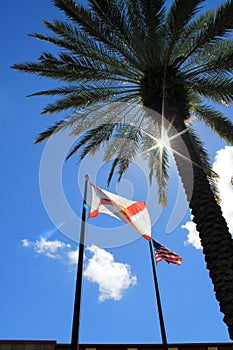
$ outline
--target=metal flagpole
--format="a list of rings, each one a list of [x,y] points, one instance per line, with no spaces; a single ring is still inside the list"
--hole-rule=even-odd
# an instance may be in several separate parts
[[[154,282],[155,289],[157,302],[158,310],[160,325],[161,334],[163,345],[164,350],[168,350],[168,348],[166,334],[163,317],[162,308],[159,290],[158,282],[156,272],[154,257],[153,249],[152,244],[152,240],[149,241],[151,259],[153,272]]]
[[[83,263],[84,244],[85,236],[86,215],[86,211],[87,192],[89,176],[85,174],[85,183],[84,194],[82,214],[82,218],[80,234],[79,251],[78,264],[77,268],[76,283],[75,297],[73,315],[72,335],[71,342],[71,350],[75,350],[79,349],[79,337],[80,315],[81,298],[82,290],[82,285]]]

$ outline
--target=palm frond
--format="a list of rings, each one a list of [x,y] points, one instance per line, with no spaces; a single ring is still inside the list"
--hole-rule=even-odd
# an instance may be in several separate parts
[[[29,94],[27,97],[40,96],[50,96],[63,95],[63,96],[71,94],[76,92],[77,93],[82,89],[77,87],[79,86],[69,84],[71,85],[69,85],[58,88],[47,90],[45,90]]]
[[[226,1],[216,9],[215,13],[214,22],[212,26],[210,26],[209,31],[209,39],[213,40],[220,36],[220,37],[224,36],[230,32],[233,28],[233,20],[232,16],[233,10],[233,1],[231,0],[227,0],[229,1]]]
[[[72,93],[68,96],[58,100],[53,103],[46,106],[41,114],[52,114],[69,109],[77,110],[79,108],[84,108],[89,105],[101,102],[104,103],[105,101],[109,102],[113,102],[118,100],[127,101],[131,99],[131,97],[137,95],[137,89],[133,88],[129,89],[129,88],[116,89],[112,88],[97,88],[93,89],[84,89],[81,91]]]
[[[131,49],[130,33],[130,29],[129,24],[127,20],[125,2],[121,0],[89,0],[91,8],[95,13],[107,26],[111,26],[117,34],[118,37],[122,39],[125,43]]]
[[[204,74],[207,75],[207,74],[211,75],[216,74],[221,75],[227,73],[231,73],[233,70],[233,40],[222,40],[217,43],[206,46],[202,51],[202,52],[196,55],[190,60],[189,64],[189,68],[184,68],[184,72],[187,78],[194,77]]]
[[[194,148],[196,152],[196,153],[200,155],[200,159],[201,163],[200,165],[204,171],[208,176],[211,176],[212,170],[212,168],[210,162],[209,156],[207,152],[204,147],[204,145],[202,141],[197,135],[193,127],[189,125],[188,128],[188,132],[192,142]]]
[[[62,39],[56,38],[58,37],[46,35],[35,32],[36,33],[33,33],[29,34],[29,36],[34,38],[48,42],[53,44],[58,47],[64,48],[68,50],[76,52],[75,51],[76,47],[77,46],[70,42]]]
[[[57,39],[53,40],[49,36],[47,40],[46,37],[36,33],[36,37],[45,40],[49,41],[57,45],[73,51],[72,52],[77,55],[82,55],[91,59],[99,62],[103,64],[114,67],[116,66],[120,69],[125,70],[129,74],[131,71],[131,75],[136,73],[139,74],[139,71],[134,68],[122,55],[115,50],[109,48],[102,42],[98,42],[93,38],[73,25],[59,20],[54,20],[53,24],[52,22],[44,21],[47,28],[53,31],[61,39]]]
[[[158,1],[150,0],[139,0],[141,6],[141,10],[143,14],[143,17],[145,21],[145,24],[148,38],[149,37],[153,37],[155,34],[158,28],[160,28],[164,22],[166,10],[165,12],[165,1],[163,0],[156,0]]]
[[[119,160],[117,166],[118,164],[118,172],[117,170],[118,176],[118,181],[119,183],[124,173],[126,173],[129,167],[130,163],[130,159],[129,159],[125,157],[121,157]]]
[[[106,150],[104,156],[104,161],[110,161],[114,156],[117,161],[113,161],[112,167],[108,179],[108,184],[111,181],[113,173],[113,166],[114,168],[118,167],[118,180],[119,182],[122,176],[128,169],[129,165],[132,161],[136,155],[140,146],[141,138],[142,137],[141,133],[140,128],[134,125],[126,124],[117,124],[115,135],[114,133],[113,138],[107,145]]]
[[[94,91],[100,90],[104,92],[105,91],[113,89],[117,93],[121,92],[122,93],[129,90],[132,91],[138,90],[138,89],[137,85],[131,85],[123,86],[122,84],[114,82],[107,82],[103,81],[103,82],[98,81],[96,82],[91,83],[93,84],[85,83],[85,82],[75,85],[70,84],[66,86],[55,88],[56,89],[45,90],[37,92],[27,95],[27,97],[39,96],[43,96],[47,95],[50,96],[63,95],[76,94],[74,93],[79,94],[83,92]]]
[[[159,62],[159,59],[161,55],[161,49],[163,46],[161,42],[162,41],[161,28],[163,27],[165,15],[165,10],[164,1],[162,0],[155,1],[151,0],[126,0],[128,20],[130,21],[131,33],[131,41],[132,41],[138,56],[142,57],[142,61],[146,67],[153,65]]]
[[[54,4],[61,10],[75,23],[79,25],[81,29],[96,40],[102,42],[108,46],[110,50],[114,49],[130,61],[133,66],[140,69],[140,65],[138,61],[135,57],[130,51],[124,43],[121,38],[118,37],[116,32],[113,27],[108,26],[100,20],[98,16],[92,11],[90,11],[81,5],[72,0],[53,0]]]
[[[95,104],[94,106],[91,106],[79,111],[79,112],[67,117],[64,119],[59,121],[37,136],[35,143],[39,143],[49,138],[54,134],[66,129],[70,129],[70,136],[78,136],[83,133],[87,131],[88,129],[96,127],[102,123],[105,119],[108,124],[114,124],[115,115],[111,119],[107,114],[113,112],[114,114],[112,104],[103,106],[103,104],[99,105]],[[116,109],[115,114],[118,109],[116,105]],[[109,111],[107,112],[109,106]]]
[[[131,103],[111,102],[113,103],[104,103],[106,104],[101,103],[88,106],[84,109],[73,114],[72,118],[74,121],[71,133],[71,136],[78,136],[89,129],[94,127],[103,123],[110,124],[116,123],[120,124],[121,123],[125,123],[127,118],[128,123],[138,122],[135,119],[135,114],[130,112],[137,108],[134,104],[132,107]]]
[[[56,133],[62,129],[64,120],[61,120],[48,128],[43,132],[41,133],[36,137],[35,144],[39,144],[40,143],[52,136],[52,134]]]
[[[13,68],[22,71],[36,74],[54,79],[65,81],[71,83],[76,83],[84,81],[96,81],[100,80],[113,81],[121,81],[121,82],[125,80],[132,83],[137,83],[137,79],[136,81],[127,76],[127,71],[121,73],[116,66],[113,70],[111,67],[109,67],[98,64],[98,62],[90,60],[86,57],[81,58],[70,55],[66,53],[61,53],[58,58],[51,54],[44,52],[40,57],[38,63],[30,62],[26,62],[22,64],[16,64],[11,67]]]
[[[208,154],[204,147],[204,145],[200,138],[197,135],[194,130],[191,126],[188,127],[189,135],[193,144],[194,149],[199,156],[200,157],[201,165],[200,165],[205,173],[209,182],[211,188],[218,203],[220,202],[220,196],[217,184],[218,175],[214,172],[210,163],[209,155]]]
[[[174,0],[170,9],[167,16],[166,27],[168,31],[167,36],[167,50],[166,57],[167,55],[166,61],[168,65],[169,60],[170,62],[172,51],[176,44],[183,35],[183,31],[185,33],[186,27],[189,22],[200,8],[204,0],[192,0],[187,2],[186,0]]]
[[[119,0],[90,0],[91,7],[105,25],[114,28],[114,33],[116,32],[118,37],[122,40],[135,58],[140,64],[141,70],[148,61],[148,57],[150,53],[148,50],[147,42],[146,38],[149,36],[145,34],[146,29],[145,16],[143,18],[143,25],[137,26],[138,21],[135,17],[135,12],[133,22],[129,15],[129,8],[127,8],[125,1]],[[139,6],[138,3],[143,2],[142,0],[134,1],[134,10],[138,10]],[[142,15],[142,11],[140,11],[140,19]],[[141,48],[144,47],[144,50]]]
[[[168,171],[169,167],[168,158],[168,151],[164,148],[161,149],[159,148],[156,149],[149,152],[148,160],[149,170],[150,168],[149,176],[151,180],[154,175],[155,175],[157,184],[157,188],[158,202],[164,207],[166,207],[168,199],[168,185],[167,183],[169,178]]]
[[[183,57],[179,64],[182,65],[190,56],[199,52],[208,45],[216,43],[222,38],[232,31],[233,27],[233,1],[229,0],[220,6],[215,10],[210,10],[201,15],[190,24],[186,28],[188,35],[185,41],[185,45],[181,45],[181,49],[183,50]]]
[[[112,163],[109,173],[107,181],[107,185],[109,186],[113,176],[116,168],[120,159],[119,158],[115,158]]]
[[[118,154],[121,147],[122,147],[122,143],[124,143],[124,141],[122,137],[115,137],[111,139],[107,144],[104,152],[104,156],[103,160],[104,162],[108,162],[115,158]],[[108,179],[111,181],[112,176]]]
[[[217,135],[228,143],[232,145],[233,145],[233,123],[228,119],[220,112],[216,110],[212,107],[208,105],[204,104],[195,107],[195,112],[198,118],[201,120],[217,134]]]
[[[129,22],[130,30],[131,40],[133,40],[133,43],[135,51],[141,56],[140,51],[140,47],[144,47],[146,40],[147,35],[146,32],[146,28],[144,24],[144,20],[145,20],[140,4],[140,0],[125,0],[125,2],[127,10],[127,17]]]
[[[159,141],[155,141],[160,139],[161,131],[160,126],[153,121],[145,126],[147,127],[143,129],[143,136],[142,140],[141,149],[142,154],[145,154],[146,159],[148,163],[149,171],[149,180],[151,185],[154,176],[155,176],[157,187],[158,202],[164,207],[166,207],[167,203],[168,187],[167,183],[169,178],[168,173],[169,167],[168,156],[168,152],[165,147],[160,147]]]
[[[167,25],[172,35],[178,35],[185,27],[194,16],[200,8],[204,0],[192,0],[188,2],[184,0],[174,0],[171,6],[167,16]]]
[[[217,75],[210,77],[206,76],[202,77],[196,77],[194,78],[189,81],[190,87],[191,89],[195,91],[199,94],[204,97],[212,100],[218,103],[220,103],[229,104],[233,102],[233,79],[228,76]]]
[[[95,153],[103,142],[109,140],[117,124],[115,123],[111,123],[113,124],[106,123],[108,124],[101,124],[94,127],[90,129],[86,132],[84,134],[69,153],[66,159],[68,159],[81,148],[81,152],[80,159],[81,160],[90,152]]]
[[[87,114],[86,110],[84,114],[80,113],[76,115],[69,116],[57,122],[53,125],[37,136],[35,142],[36,144],[40,143],[49,138],[54,134],[55,134],[63,130],[70,129],[71,131],[71,137],[72,135],[72,129],[77,128],[77,124],[81,125],[80,126],[80,133],[81,133],[86,130],[85,127],[84,121]],[[93,110],[97,111],[97,107],[96,105],[94,109],[91,110],[93,114]],[[91,112],[89,109],[89,113],[91,114]]]
[[[35,144],[41,143],[49,138],[53,135],[63,130],[70,129],[76,124],[77,120],[77,119],[72,116],[68,116],[67,118],[61,120],[42,132],[36,137]]]

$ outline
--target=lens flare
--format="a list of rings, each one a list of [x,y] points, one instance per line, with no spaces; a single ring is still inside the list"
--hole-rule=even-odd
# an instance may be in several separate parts
[[[48,239],[62,227],[65,223],[65,221],[63,222],[59,225],[57,226],[53,226],[48,230],[44,231],[39,235],[38,240],[45,239],[47,240]]]

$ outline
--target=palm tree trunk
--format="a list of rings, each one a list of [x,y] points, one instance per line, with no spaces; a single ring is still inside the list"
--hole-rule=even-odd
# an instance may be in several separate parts
[[[187,129],[182,119],[176,109],[175,119],[173,117],[173,126],[176,133],[180,133],[180,136],[172,139],[170,143],[178,170],[180,176],[185,190],[191,211],[199,233],[208,270],[213,283],[217,299],[220,305],[220,309],[224,315],[224,321],[228,327],[230,338],[233,339],[233,241],[220,207],[216,201],[208,180],[206,175],[202,169],[199,155],[195,151],[191,138]],[[169,137],[174,136],[174,132],[171,131]],[[189,160],[179,155],[188,156]],[[184,144],[187,148],[185,155]],[[192,168],[192,173],[189,172]]]

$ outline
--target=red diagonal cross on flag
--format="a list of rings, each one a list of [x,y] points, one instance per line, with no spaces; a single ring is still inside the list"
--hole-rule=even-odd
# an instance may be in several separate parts
[[[89,215],[90,218],[96,217],[101,213],[107,214],[116,218],[124,221],[130,225],[145,238],[150,241],[151,237],[151,223],[150,218],[145,202],[132,201],[128,199],[102,189],[95,184],[91,184],[91,191],[92,195],[91,202],[91,209]]]

